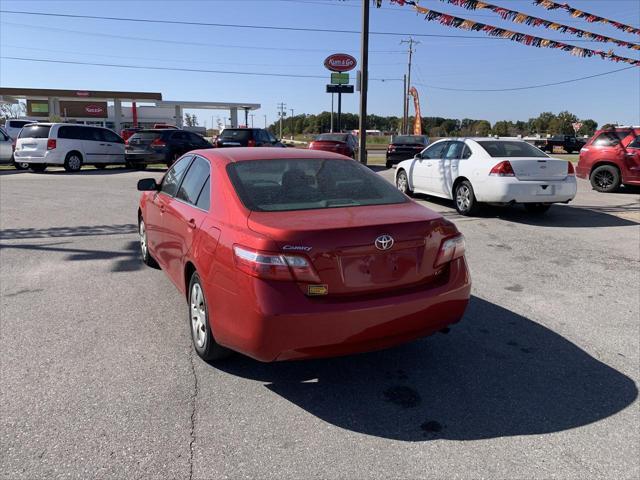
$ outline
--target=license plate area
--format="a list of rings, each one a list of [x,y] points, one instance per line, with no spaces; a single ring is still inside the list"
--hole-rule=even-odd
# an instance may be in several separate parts
[[[555,187],[552,185],[538,185],[536,188],[536,195],[541,196],[547,196],[554,195],[555,191]]]
[[[406,249],[400,251],[341,257],[341,267],[344,285],[351,288],[360,288],[385,284],[392,284],[416,281],[418,276],[418,249]]]

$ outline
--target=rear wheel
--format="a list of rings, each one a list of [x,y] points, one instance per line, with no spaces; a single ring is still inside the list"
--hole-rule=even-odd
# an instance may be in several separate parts
[[[616,191],[620,186],[621,182],[620,173],[617,168],[611,165],[603,165],[596,168],[592,173],[590,177],[590,182],[593,188],[598,191],[608,193]]]
[[[406,195],[411,196],[413,192],[410,190],[409,185],[407,174],[404,170],[400,170],[396,177],[396,185],[399,190]]]
[[[158,268],[158,265],[156,261],[151,255],[148,248],[148,244],[146,230],[146,226],[144,221],[141,217],[139,220],[139,234],[140,246],[141,258],[143,262],[148,266],[154,268]]]
[[[197,354],[206,362],[210,362],[222,359],[230,355],[231,351],[216,342],[211,331],[210,324],[208,318],[208,309],[201,281],[197,272],[194,272],[191,278],[189,286],[189,320],[191,333],[193,344]]]
[[[66,157],[64,163],[64,169],[68,172],[77,172],[81,169],[83,162],[81,154],[77,152],[69,152]]]
[[[536,203],[532,204],[524,204],[525,210],[530,213],[535,214],[543,214],[549,210],[551,206],[550,204],[543,204]]]
[[[45,164],[29,164],[29,169],[35,172],[44,172],[47,167],[47,165]]]
[[[17,170],[24,170],[29,169],[29,164],[25,162],[15,162],[14,160],[13,165]]]
[[[472,185],[468,180],[464,180],[456,185],[454,192],[454,201],[456,210],[462,215],[469,216],[474,214],[478,208],[478,202],[476,201]]]

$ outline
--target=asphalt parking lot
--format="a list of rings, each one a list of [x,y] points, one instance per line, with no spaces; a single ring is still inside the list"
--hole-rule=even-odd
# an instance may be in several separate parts
[[[544,217],[532,217],[519,208],[489,208],[476,218],[459,217],[450,203],[421,197],[419,201],[455,222],[467,238],[467,256],[473,279],[473,298],[465,318],[446,335],[439,334],[395,349],[329,360],[264,364],[239,356],[215,368],[201,361],[192,350],[184,300],[161,271],[147,268],[139,261],[136,229],[137,179],[163,173],[87,169],[75,175],[56,170],[42,174],[0,171],[1,413],[0,477],[4,479],[63,478],[358,478],[638,478],[638,402],[640,322],[640,207],[639,190],[599,195],[580,179],[578,198],[569,206],[554,206]],[[393,171],[380,170],[389,179]]]

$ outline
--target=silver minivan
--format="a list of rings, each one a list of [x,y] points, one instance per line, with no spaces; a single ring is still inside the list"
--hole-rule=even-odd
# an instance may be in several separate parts
[[[112,130],[106,128],[76,124],[54,123],[38,123],[24,126],[18,135],[14,156],[16,162],[28,164],[33,171],[43,171],[50,165],[59,165],[64,166],[65,170],[72,172],[79,171],[83,165],[89,164],[102,169],[111,164],[124,165],[125,161],[125,149],[124,140]]]

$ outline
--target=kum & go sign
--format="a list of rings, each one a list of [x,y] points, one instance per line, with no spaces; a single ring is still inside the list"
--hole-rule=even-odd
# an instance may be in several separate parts
[[[328,69],[335,72],[347,72],[355,68],[357,63],[356,59],[352,56],[347,54],[341,53],[337,53],[331,55],[325,59],[324,66]]]

